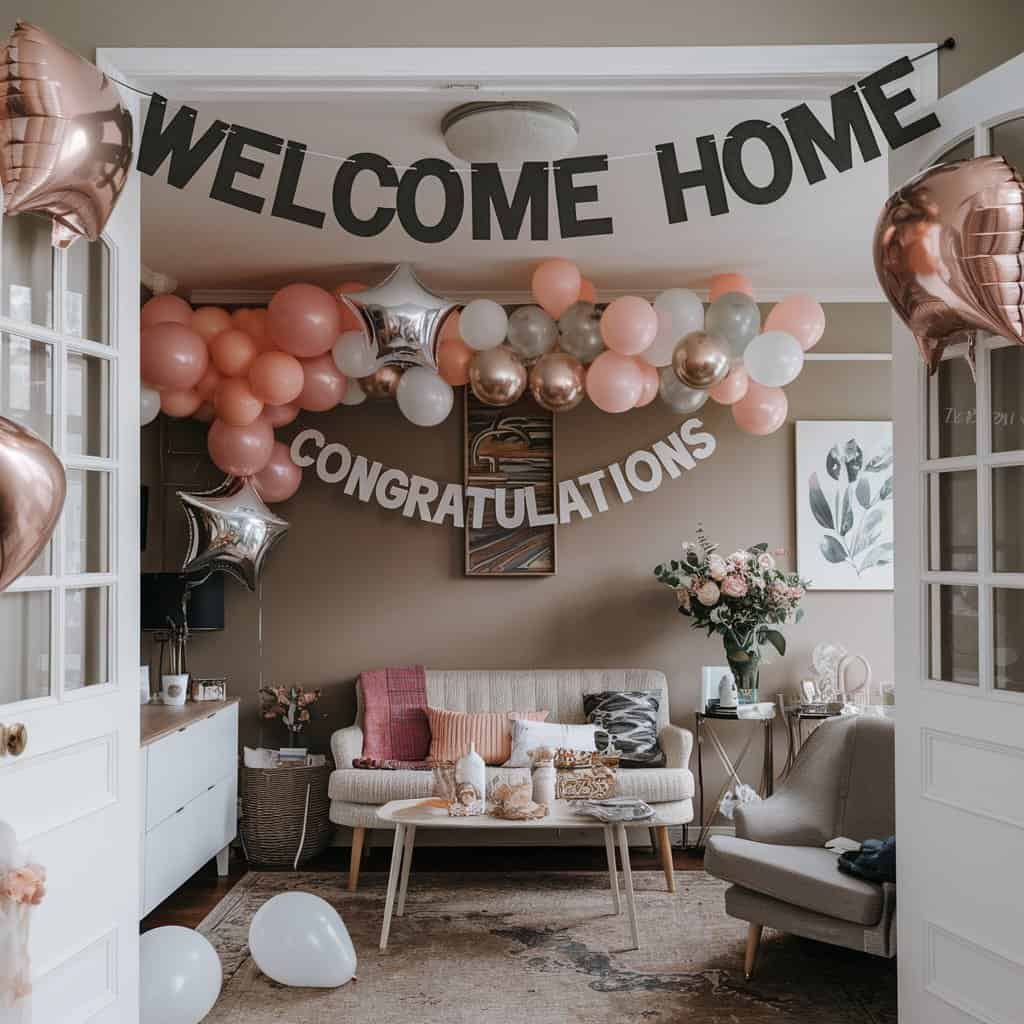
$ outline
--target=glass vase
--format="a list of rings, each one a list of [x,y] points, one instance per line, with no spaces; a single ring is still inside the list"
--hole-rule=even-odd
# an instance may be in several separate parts
[[[739,704],[743,705],[759,703],[759,671],[761,656],[759,651],[746,651],[738,649],[727,649],[726,654],[728,663],[733,674],[737,687]]]

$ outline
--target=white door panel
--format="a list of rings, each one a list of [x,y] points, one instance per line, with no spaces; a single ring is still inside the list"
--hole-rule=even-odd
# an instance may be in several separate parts
[[[1024,615],[1017,621],[1016,595],[1024,586],[1021,570],[996,571],[1016,558],[1014,537],[1024,513],[1024,495],[997,467],[1024,466],[1024,452],[1003,406],[1007,369],[1024,374],[1024,349],[985,336],[979,340],[976,386],[965,377],[954,351],[929,383],[911,335],[895,317],[893,326],[897,544],[896,587],[897,683],[897,785],[900,1017],[902,1024],[1018,1024],[1024,1002],[1024,893],[1019,878],[1024,855],[1024,691],[1016,665],[1024,660]],[[941,128],[891,155],[890,178],[893,189],[932,163],[1000,151],[1020,167],[1024,151],[1024,91],[1024,56],[1020,56],[936,103]],[[993,374],[993,351],[999,351],[999,369]],[[1012,405],[1020,399],[1011,386]]]

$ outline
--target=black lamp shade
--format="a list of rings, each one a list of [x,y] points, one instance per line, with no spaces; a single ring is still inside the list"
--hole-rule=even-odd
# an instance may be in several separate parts
[[[159,573],[142,573],[141,578],[141,628],[145,631],[168,630],[168,618],[180,626],[182,615],[182,599],[186,582],[179,573],[163,572]],[[197,631],[224,630],[224,599],[223,574],[214,573],[198,586],[191,587],[188,605],[188,625],[190,630]]]

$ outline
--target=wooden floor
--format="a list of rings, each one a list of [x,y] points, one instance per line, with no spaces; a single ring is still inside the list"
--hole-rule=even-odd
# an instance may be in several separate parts
[[[423,847],[416,850],[416,870],[427,872],[465,872],[606,871],[606,855],[603,847]],[[239,852],[233,850],[227,878],[219,878],[213,860],[141,921],[141,931],[171,924],[194,928],[247,871],[247,865]],[[342,847],[333,847],[303,866],[303,870],[334,871],[339,872],[339,886],[344,886],[349,864],[349,849]],[[703,854],[691,850],[674,849],[673,858],[676,871],[699,870],[703,863]],[[648,849],[641,847],[631,849],[631,864],[634,870],[662,870],[658,857]],[[363,867],[363,871],[386,871],[389,866],[391,848],[382,846],[370,850]]]

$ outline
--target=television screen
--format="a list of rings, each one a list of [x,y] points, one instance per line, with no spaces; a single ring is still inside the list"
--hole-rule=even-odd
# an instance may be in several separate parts
[[[143,573],[141,577],[141,628],[146,631],[167,630],[169,617],[177,624],[181,623],[185,580],[179,573],[169,572]],[[224,597],[223,574],[215,573],[197,586],[191,587],[188,603],[188,625],[191,630],[222,630],[224,626]]]

